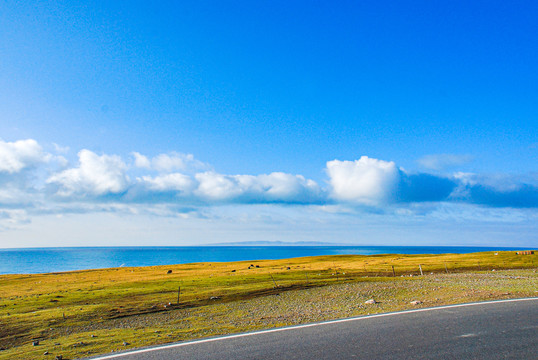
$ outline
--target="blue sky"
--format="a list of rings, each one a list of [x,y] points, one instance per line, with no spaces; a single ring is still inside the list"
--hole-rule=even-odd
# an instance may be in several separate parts
[[[178,245],[251,240],[312,241],[358,244],[535,246],[538,242],[538,87],[537,4],[533,2],[444,2],[424,1],[402,2],[197,1],[189,2],[96,2],[42,3],[6,1],[0,7],[0,247],[84,245]]]

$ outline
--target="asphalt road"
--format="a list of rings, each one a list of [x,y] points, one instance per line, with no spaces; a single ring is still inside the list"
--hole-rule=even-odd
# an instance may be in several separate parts
[[[538,359],[538,298],[517,301],[491,302],[457,306],[423,309],[413,311],[370,316],[316,324],[222,337],[187,343],[180,343],[158,348],[144,349],[128,353],[103,356],[97,359],[139,360],[204,359],[242,360],[251,359],[489,359]]]

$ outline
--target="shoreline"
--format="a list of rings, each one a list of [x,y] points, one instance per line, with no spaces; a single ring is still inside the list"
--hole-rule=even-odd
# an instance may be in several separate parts
[[[282,260],[314,256],[347,255],[425,255],[468,254],[480,252],[503,251],[516,251],[529,250],[529,248],[519,247],[431,246],[297,246],[274,246],[262,245],[252,246],[235,246],[221,245],[219,246],[187,246],[165,247],[83,247],[0,249],[0,275],[15,274],[39,274],[115,268],[119,267],[170,266],[180,264],[191,264],[203,262],[224,262],[266,260]]]

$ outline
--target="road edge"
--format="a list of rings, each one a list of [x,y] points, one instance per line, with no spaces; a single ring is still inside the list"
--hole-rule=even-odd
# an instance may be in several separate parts
[[[86,360],[104,360],[120,358],[130,355],[139,354],[160,350],[172,348],[181,347],[203,343],[221,341],[237,338],[292,330],[333,324],[354,321],[358,321],[366,319],[384,317],[407,314],[463,307],[493,304],[498,303],[503,303],[525,301],[537,301],[538,297],[529,297],[527,298],[507,299],[499,300],[483,301],[468,303],[446,305],[424,308],[406,310],[353,317],[306,324],[288,326],[250,332],[227,335],[183,342],[179,342],[138,349],[139,350],[129,350],[124,352],[98,356],[99,357],[83,358]]]

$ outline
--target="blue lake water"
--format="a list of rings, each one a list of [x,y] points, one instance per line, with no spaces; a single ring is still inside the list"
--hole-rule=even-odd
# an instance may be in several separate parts
[[[485,251],[518,250],[520,248],[480,247],[423,247],[393,246],[199,246],[197,247],[90,247],[54,248],[0,249],[0,274],[23,274],[57,272],[99,268],[164,265],[200,262],[219,262],[270,259],[280,259],[309,256],[326,255],[358,254],[365,255],[394,253],[403,254],[422,254],[465,253]]]

